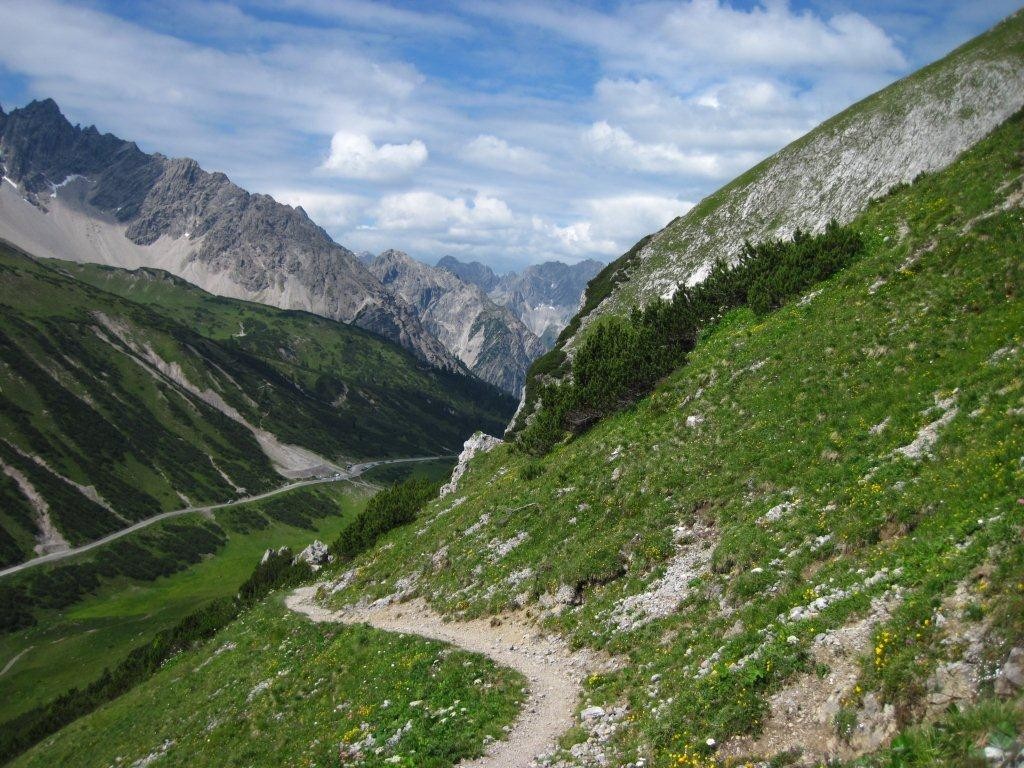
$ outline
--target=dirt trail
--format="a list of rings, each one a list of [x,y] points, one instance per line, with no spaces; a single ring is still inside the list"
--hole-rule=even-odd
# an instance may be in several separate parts
[[[513,617],[503,616],[500,625],[492,626],[489,618],[466,621],[446,621],[421,600],[380,606],[332,611],[316,601],[317,585],[298,589],[286,598],[286,606],[316,622],[365,623],[382,630],[415,635],[452,644],[460,648],[485,655],[500,665],[513,668],[523,674],[529,682],[528,697],[506,740],[492,743],[482,757],[461,762],[458,768],[527,768],[535,764],[536,757],[553,749],[559,736],[574,724],[581,691],[580,682],[588,672],[601,666],[594,657],[570,652],[564,642],[555,637],[541,635],[536,627]]]

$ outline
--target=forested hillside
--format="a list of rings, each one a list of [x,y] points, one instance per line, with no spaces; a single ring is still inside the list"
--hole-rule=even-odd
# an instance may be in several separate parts
[[[15,563],[36,551],[50,551],[91,540],[161,511],[251,495],[282,484],[286,478],[333,471],[344,462],[361,457],[450,454],[474,428],[498,429],[514,405],[508,397],[471,377],[437,371],[372,334],[315,316],[214,297],[163,272],[133,272],[38,261],[6,245],[0,249],[0,421],[2,425],[0,491],[6,500],[0,515],[0,563]]]

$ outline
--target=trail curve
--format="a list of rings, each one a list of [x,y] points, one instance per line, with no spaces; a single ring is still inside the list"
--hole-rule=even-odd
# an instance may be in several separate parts
[[[581,692],[581,680],[598,665],[593,656],[582,653],[572,653],[560,638],[540,634],[537,627],[505,615],[496,627],[489,618],[466,621],[447,621],[421,600],[332,611],[317,601],[318,584],[296,589],[285,600],[287,607],[313,621],[352,624],[364,623],[381,630],[418,636],[451,644],[465,650],[485,655],[496,663],[519,671],[528,679],[528,696],[506,739],[491,743],[481,757],[461,762],[457,768],[527,768],[539,764],[535,758],[554,749],[559,736],[574,725]]]

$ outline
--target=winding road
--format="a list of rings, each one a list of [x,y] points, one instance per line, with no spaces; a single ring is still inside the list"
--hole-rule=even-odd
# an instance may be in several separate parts
[[[0,578],[40,565],[57,561],[83,553],[145,528],[157,522],[186,514],[207,512],[262,500],[306,486],[353,480],[373,468],[384,465],[430,461],[454,457],[454,455],[432,456],[377,460],[352,465],[347,469],[328,477],[311,479],[292,483],[267,492],[213,505],[195,506],[164,512],[142,520],[102,538],[74,548],[46,554],[4,569],[0,571]]]
[[[448,621],[421,600],[332,611],[317,601],[318,584],[297,589],[285,599],[286,607],[316,622],[365,623],[380,630],[414,635],[451,644],[465,650],[486,655],[498,664],[517,670],[528,679],[528,696],[506,740],[493,742],[482,757],[461,762],[458,768],[527,768],[538,764],[537,757],[554,749],[560,736],[576,723],[575,716],[581,693],[581,679],[600,666],[594,657],[580,652],[572,653],[560,638],[540,634],[537,627],[510,616],[502,616],[500,623],[492,624],[491,617],[468,621]]]

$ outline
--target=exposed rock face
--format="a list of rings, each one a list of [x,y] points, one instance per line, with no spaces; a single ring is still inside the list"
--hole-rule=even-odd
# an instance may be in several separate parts
[[[192,159],[170,159],[142,152],[136,145],[90,127],[71,126],[51,99],[11,111],[0,124],[0,159],[5,177],[36,210],[28,212],[8,188],[0,202],[0,235],[35,253],[126,267],[154,266],[166,269],[214,293],[253,300],[288,309],[301,309],[372,330],[403,346],[431,364],[453,371],[462,367],[437,339],[425,330],[410,307],[387,291],[351,251],[337,244],[300,209],[282,205],[269,196],[247,193],[221,173],[207,173]]]
[[[321,540],[315,540],[300,552],[293,560],[293,564],[304,562],[308,564],[314,571],[333,560],[326,545]]]
[[[457,464],[453,471],[450,481],[441,488],[438,496],[443,497],[452,493],[457,489],[459,481],[465,472],[471,459],[478,454],[488,452],[504,442],[500,439],[481,432],[477,432],[465,441],[463,449],[459,456]]]
[[[680,283],[695,283],[703,280],[715,259],[735,257],[744,242],[789,236],[797,228],[817,233],[833,218],[841,223],[853,219],[875,198],[925,172],[939,171],[1024,105],[1024,58],[1020,53],[1024,30],[1017,14],[943,59],[848,108],[721,189],[657,233],[643,240],[616,262],[610,281],[616,286],[581,323],[583,333],[593,320],[605,314],[623,314],[660,296],[669,297]],[[565,345],[570,353],[578,334]]]
[[[520,273],[509,273],[499,277],[488,267],[478,262],[461,262],[449,255],[438,261],[438,267],[450,271],[466,282],[479,286],[497,304],[508,307],[540,339],[545,349],[551,349],[558,335],[579,307],[581,298],[588,282],[600,271],[603,265],[595,260],[587,260],[571,265],[553,261],[527,267]]]
[[[285,557],[290,555],[291,550],[286,546],[282,546],[276,550],[268,548],[264,552],[260,562],[261,565],[266,564],[272,557]]]
[[[520,392],[529,363],[545,351],[537,338],[509,309],[496,305],[479,286],[468,283],[449,271],[428,266],[399,251],[389,250],[379,255],[370,266],[371,271],[388,289],[414,309],[423,325],[478,377],[512,393]]]
[[[465,282],[478,286],[487,293],[499,285],[500,279],[491,268],[477,261],[469,262],[463,262],[451,256],[445,256],[439,260],[436,266],[452,273]]]

